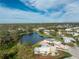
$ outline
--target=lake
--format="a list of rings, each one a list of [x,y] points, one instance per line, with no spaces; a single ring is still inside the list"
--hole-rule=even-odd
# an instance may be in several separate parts
[[[44,37],[40,35],[36,32],[34,32],[27,35],[24,35],[21,39],[21,43],[30,43],[34,44],[44,39],[46,37]]]

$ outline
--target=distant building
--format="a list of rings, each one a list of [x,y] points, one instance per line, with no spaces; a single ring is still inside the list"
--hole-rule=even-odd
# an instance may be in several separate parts
[[[79,34],[79,33],[75,32],[73,36],[78,36]]]
[[[64,30],[69,32],[70,31],[71,33],[72,29],[71,28],[68,28]]]
[[[75,41],[75,39],[71,37],[63,37],[64,41],[64,43],[69,43],[73,41]]]
[[[47,36],[48,35],[50,34],[50,30],[44,30],[44,32]]]

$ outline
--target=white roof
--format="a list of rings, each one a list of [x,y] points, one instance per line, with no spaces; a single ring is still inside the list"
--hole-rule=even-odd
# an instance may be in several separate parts
[[[74,33],[73,37],[74,36],[78,36],[79,34],[79,33]]]
[[[43,46],[41,47],[37,47],[33,50],[36,51],[41,51],[39,52],[45,51],[49,51],[50,49],[50,47]]]
[[[66,29],[64,30],[66,31],[72,31],[72,29],[70,28]]]
[[[70,40],[74,40],[74,38],[70,37],[62,37],[65,39]]]
[[[68,43],[72,41],[75,41],[75,39],[71,37],[63,37],[65,43]]]

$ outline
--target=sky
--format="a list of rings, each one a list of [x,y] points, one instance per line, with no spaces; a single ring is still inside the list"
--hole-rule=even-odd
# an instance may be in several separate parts
[[[79,0],[0,0],[0,23],[55,23],[58,22],[56,23],[71,22],[79,22]]]

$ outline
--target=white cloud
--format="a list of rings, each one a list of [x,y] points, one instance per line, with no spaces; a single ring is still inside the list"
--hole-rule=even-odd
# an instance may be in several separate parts
[[[48,17],[43,15],[37,14],[39,13],[27,12],[18,10],[14,10],[6,8],[0,8],[0,23],[30,23],[34,22],[32,23],[36,22],[34,23],[39,22],[55,22],[55,20],[50,17]]]
[[[37,9],[45,12],[44,15],[50,15],[50,16],[55,18],[56,17],[61,16],[63,14],[64,16],[64,9],[66,6],[71,4],[75,2],[76,1],[78,0],[21,0],[24,4],[29,6],[29,7],[33,6]],[[66,8],[69,9],[71,8]]]
[[[54,8],[61,4],[66,4],[64,5],[69,4],[73,2],[78,0],[20,0],[25,4],[31,6],[31,5],[41,10],[45,10],[49,8]]]
[[[64,22],[79,22],[79,6],[78,2],[79,1],[75,2],[66,6],[65,9],[66,12],[61,19],[63,19]]]
[[[44,10],[51,7],[54,3],[55,0],[21,0],[24,4],[28,5],[32,6],[30,5],[34,6],[39,9]]]
[[[11,9],[0,6],[0,23],[36,23],[40,22],[38,23],[52,22],[79,22],[79,5],[78,2],[79,4],[78,0],[77,2],[73,2],[74,0],[69,1],[71,0],[62,0],[64,1],[61,0],[52,0],[54,1],[50,0],[51,2],[48,2],[49,0],[43,0],[43,3],[42,0],[39,1],[39,0],[37,1],[39,2],[35,2],[34,6],[35,5],[35,6],[40,9],[44,9],[46,12],[46,14],[44,15],[42,15],[38,13],[23,11],[19,10],[15,9],[16,10],[12,9]],[[46,8],[48,8],[53,6],[53,8],[59,8],[55,6],[58,4],[59,4],[63,3],[67,5],[66,6],[65,5],[63,10],[67,12],[65,13],[64,14],[62,10],[57,12],[51,12],[50,15],[48,11],[46,11],[45,7]],[[51,1],[52,2],[55,2],[56,1],[57,2],[52,4]],[[36,6],[35,4],[37,4],[39,5]],[[60,1],[60,3],[58,2]],[[62,13],[62,17],[61,15]]]

